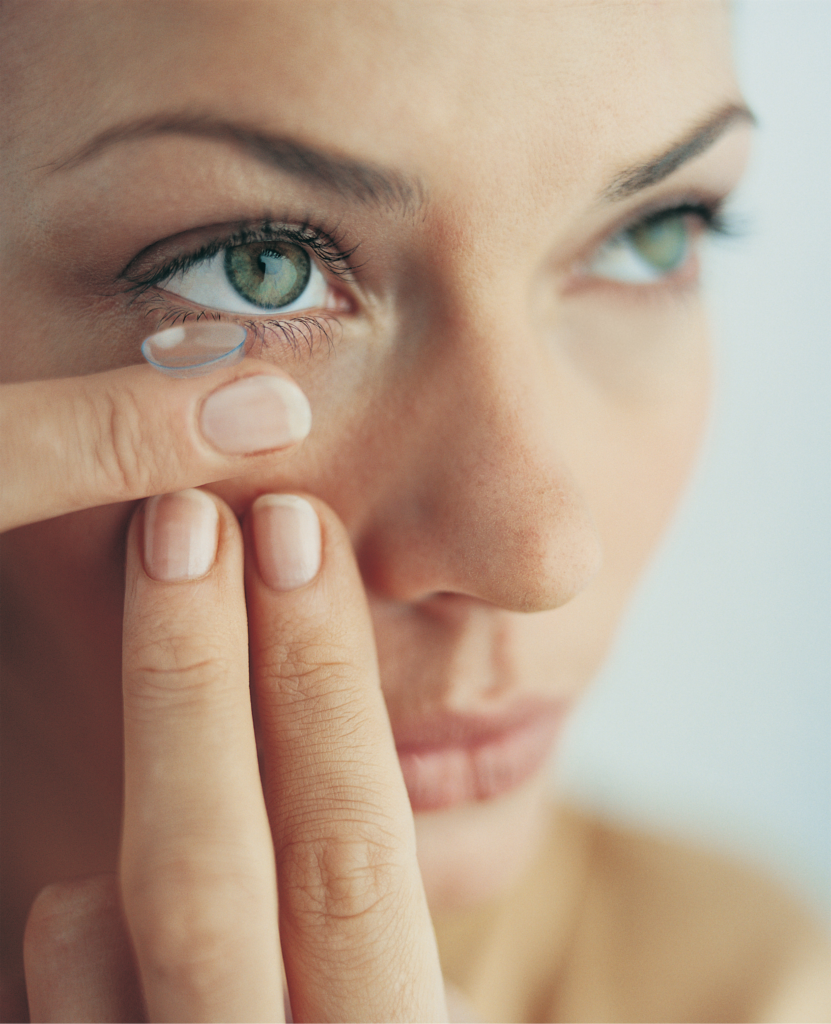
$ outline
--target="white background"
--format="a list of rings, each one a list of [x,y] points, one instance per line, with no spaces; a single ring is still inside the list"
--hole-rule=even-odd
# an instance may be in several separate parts
[[[716,243],[707,266],[719,373],[711,433],[699,471],[677,522],[644,583],[607,669],[578,713],[567,736],[559,773],[564,791],[610,815],[692,837],[772,870],[828,919],[831,910],[831,302],[831,0],[745,0],[734,6],[737,62],[745,93],[760,122],[754,160],[733,209],[749,227],[744,239]]]

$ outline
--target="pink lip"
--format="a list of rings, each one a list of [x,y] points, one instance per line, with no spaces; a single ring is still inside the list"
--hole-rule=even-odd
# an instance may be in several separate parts
[[[491,718],[445,714],[394,730],[400,763],[413,811],[437,810],[466,802],[487,800],[516,788],[537,772],[545,762],[564,718],[564,708],[536,703],[499,718]]]

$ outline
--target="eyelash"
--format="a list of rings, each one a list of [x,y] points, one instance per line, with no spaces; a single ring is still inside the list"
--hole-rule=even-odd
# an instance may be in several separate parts
[[[228,315],[218,310],[171,306],[171,302],[151,292],[177,273],[186,271],[226,249],[257,242],[289,241],[309,251],[331,274],[345,278],[353,276],[361,267],[352,260],[360,245],[346,246],[339,230],[324,231],[305,221],[296,227],[264,221],[256,227],[242,227],[232,234],[212,240],[191,253],[168,260],[163,266],[144,276],[131,276],[129,266],[123,275],[134,295],[133,301],[141,301],[147,313],[160,312],[158,327],[169,326],[190,320],[212,319],[217,321]],[[274,339],[294,350],[304,346],[310,353],[321,336],[331,348],[339,321],[332,313],[313,315],[295,315],[288,317],[233,317],[248,329],[262,345]]]
[[[705,197],[694,195],[676,202],[671,205],[637,211],[631,218],[593,244],[586,258],[580,259],[580,265],[585,266],[605,245],[642,227],[654,226],[663,222],[682,217],[692,217],[700,226],[702,234],[712,237],[732,238],[743,235],[743,229],[727,209],[728,197]],[[678,272],[674,271],[651,283],[645,284],[619,283],[601,278],[592,280],[588,276],[580,281],[581,285],[597,285],[619,289],[624,287],[636,296],[678,286]]]
[[[662,208],[650,213],[639,215],[635,220],[624,227],[620,233],[631,231],[641,226],[652,226],[677,217],[690,216],[698,222],[704,234],[723,237],[736,237],[741,234],[741,229],[726,208],[727,200],[724,196],[716,199],[708,200],[695,199],[682,202],[668,208]]]
[[[353,259],[360,245],[346,246],[340,231],[322,231],[307,220],[293,228],[266,220],[256,227],[242,227],[230,235],[212,240],[191,253],[168,260],[162,267],[142,277],[130,276],[129,266],[123,275],[136,301],[142,301],[147,313],[160,312],[158,328],[190,320],[212,319],[221,320],[225,314],[217,310],[174,306],[160,295],[149,293],[177,273],[188,269],[226,249],[255,242],[290,241],[307,249],[333,275],[349,278],[361,267]],[[297,315],[282,317],[236,317],[263,346],[274,340],[295,350],[304,347],[311,353],[321,337],[331,347],[334,342],[334,332],[340,325],[338,318],[331,313],[320,315]],[[590,257],[605,244],[638,228],[685,216],[695,218],[705,234],[713,236],[734,236],[739,233],[732,219],[725,214],[725,198],[705,199],[695,197],[656,210],[639,212],[630,220],[594,245]],[[651,284],[623,284],[601,279],[594,282],[604,286],[634,288],[637,294],[675,284],[673,273]]]

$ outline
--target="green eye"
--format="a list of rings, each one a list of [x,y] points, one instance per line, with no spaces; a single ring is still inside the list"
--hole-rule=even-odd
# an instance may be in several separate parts
[[[689,248],[689,230],[684,217],[674,217],[653,223],[647,223],[634,228],[628,233],[632,246],[642,258],[659,272],[669,273],[677,269],[685,261]]]
[[[592,276],[627,283],[651,283],[671,274],[681,268],[690,256],[692,235],[689,215],[681,212],[658,219],[647,220],[616,235],[602,246],[589,265],[588,271]]]
[[[225,270],[228,280],[241,297],[259,307],[273,309],[283,307],[293,302],[303,293],[310,279],[312,266],[310,256],[300,247],[288,242],[259,242],[228,248],[225,253]]]

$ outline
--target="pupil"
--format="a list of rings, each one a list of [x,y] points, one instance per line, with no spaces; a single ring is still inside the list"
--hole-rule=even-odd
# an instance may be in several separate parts
[[[311,272],[311,260],[305,250],[295,244],[284,242],[258,242],[227,249],[225,255],[225,269],[229,282],[242,297],[253,304],[263,308],[276,309],[289,305],[301,295],[307,286]]]

